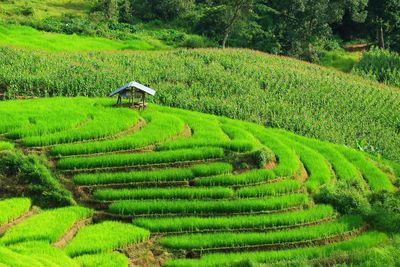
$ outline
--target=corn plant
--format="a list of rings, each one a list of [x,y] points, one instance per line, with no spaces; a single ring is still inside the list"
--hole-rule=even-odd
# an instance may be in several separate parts
[[[392,88],[360,77],[336,72],[289,58],[270,56],[246,50],[190,50],[168,51],[151,53],[139,52],[126,54],[122,52],[92,53],[52,53],[10,48],[0,48],[0,81],[7,87],[7,96],[14,97],[20,95],[43,96],[107,96],[111,90],[126,82],[126,77],[140,77],[141,81],[159,90],[153,101],[162,104],[247,120],[274,127],[283,128],[300,134],[347,145],[354,147],[358,141],[364,139],[381,151],[384,157],[398,161],[400,153],[400,138],[398,134],[398,126],[400,93]]]

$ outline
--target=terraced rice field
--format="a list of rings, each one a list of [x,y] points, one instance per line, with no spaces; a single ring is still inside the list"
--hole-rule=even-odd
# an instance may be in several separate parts
[[[147,246],[158,246],[171,253],[168,260],[158,263],[167,266],[228,266],[245,262],[271,264],[302,259],[309,260],[339,257],[355,251],[367,251],[386,242],[389,238],[385,234],[371,230],[360,217],[340,214],[332,206],[315,202],[314,197],[323,186],[349,180],[370,192],[395,191],[394,180],[396,176],[389,165],[379,164],[367,154],[349,148],[298,136],[282,130],[268,129],[255,124],[183,110],[152,105],[143,111],[113,108],[112,100],[79,98],[56,98],[5,102],[0,105],[0,122],[0,132],[5,139],[31,152],[46,154],[59,178],[73,188],[76,200],[84,207],[70,207],[47,211],[38,211],[14,225],[5,227],[0,242],[0,254],[16,261],[27,258],[38,265],[50,262],[57,266],[55,259],[62,259],[66,266],[95,266],[100,262],[113,262],[115,266],[126,266],[133,256],[123,249],[148,239]],[[8,225],[29,210],[30,200],[14,199],[14,205],[0,204],[11,210],[0,216],[0,225]],[[83,221],[88,222],[71,236],[63,239],[67,232]],[[89,224],[93,213],[99,222]],[[264,155],[265,161],[256,161],[260,153]]]
[[[117,264],[121,266],[127,265],[129,259],[122,253],[112,252],[112,250],[121,249],[144,241],[149,238],[150,234],[148,230],[124,223],[111,221],[106,221],[99,223],[92,224],[93,209],[76,206],[47,210],[40,210],[31,206],[29,199],[22,198],[18,199],[9,199],[0,201],[0,205],[4,214],[10,214],[9,221],[0,221],[0,261],[5,266],[96,266],[101,258],[102,266],[113,266],[108,264]]]

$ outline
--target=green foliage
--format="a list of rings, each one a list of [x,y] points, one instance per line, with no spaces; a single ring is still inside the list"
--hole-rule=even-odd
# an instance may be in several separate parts
[[[199,259],[182,259],[174,260],[172,259],[166,262],[165,266],[184,267],[198,266],[205,267],[227,266],[231,266],[231,264],[239,261],[250,260],[257,263],[268,264],[273,264],[277,261],[289,260],[312,259],[316,257],[322,258],[331,256],[341,252],[345,252],[352,253],[358,250],[370,248],[388,241],[388,236],[382,233],[376,232],[367,232],[353,239],[324,246],[318,246],[312,247],[281,250],[248,252],[230,253],[214,253],[203,256]]]
[[[370,201],[372,206],[371,214],[369,216],[369,221],[378,229],[389,232],[396,233],[400,233],[400,192],[393,193],[389,193],[383,192],[372,196]]]
[[[153,145],[168,140],[183,131],[184,125],[183,121],[174,116],[157,112],[153,112],[146,116],[147,120],[147,124],[139,131],[122,138],[110,140],[88,142],[80,144],[68,145],[61,145],[53,148],[50,153],[54,155],[71,155],[86,154],[110,152],[122,150],[126,150],[142,148],[146,146]],[[110,131],[112,124],[111,122],[106,123],[104,119],[100,117],[99,119],[104,123],[103,125]],[[120,110],[117,110],[120,124],[124,121]],[[128,125],[132,126],[132,114],[127,112],[129,124]],[[109,118],[115,121],[115,117],[110,114]],[[89,132],[86,128],[81,130],[85,132]],[[108,133],[103,129],[104,135]],[[134,123],[138,121],[136,117]]]
[[[265,147],[263,147],[263,148],[254,152],[253,151],[252,157],[254,161],[256,166],[261,169],[262,168],[269,162],[273,161],[275,159],[275,155],[272,150],[268,149]]]
[[[28,95],[44,96],[49,95],[83,95],[96,96],[109,94],[110,89],[125,83],[127,77],[140,77],[141,82],[158,89],[154,102],[252,121],[272,127],[283,128],[300,134],[354,147],[363,138],[386,158],[398,160],[400,141],[398,134],[399,127],[398,116],[399,93],[384,85],[377,91],[377,84],[355,76],[351,76],[285,58],[269,56],[243,50],[202,50],[174,51],[159,53],[128,53],[52,54],[3,48],[0,51],[0,80],[7,90],[7,96]],[[219,88],[210,93],[210,88]]]
[[[0,151],[6,150],[10,150],[14,149],[14,144],[10,143],[11,142],[0,141]]]
[[[357,151],[348,148],[343,146],[336,146],[338,151],[339,151],[350,161],[359,169],[363,176],[366,180],[372,191],[376,192],[383,191],[393,192],[394,188],[388,176],[374,164],[374,162],[366,157],[363,153],[357,153]]]
[[[98,190],[94,192],[93,197],[99,200],[112,200],[135,199],[139,200],[144,199],[210,199],[218,199],[229,198],[233,197],[234,193],[232,189],[228,188],[218,187],[214,187],[210,188],[153,188],[131,189],[123,189],[119,190],[109,189]]]
[[[77,235],[72,239],[64,249],[67,254],[74,257],[86,254],[93,254],[105,252],[118,248],[120,248],[142,242],[146,240],[150,237],[150,233],[146,230],[132,225],[109,221],[85,227],[78,231]]]
[[[93,212],[89,209],[75,206],[76,207],[67,207],[44,211],[25,220],[21,223],[7,231],[0,240],[0,244],[11,244],[28,241],[42,241],[52,243],[56,241],[77,222],[91,216]]]
[[[210,232],[229,231],[251,229],[258,229],[262,230],[273,229],[281,227],[297,225],[316,221],[333,216],[334,215],[334,211],[332,207],[327,205],[317,205],[308,209],[295,211],[286,213],[282,213],[262,215],[240,215],[230,216],[208,217],[191,217],[169,218],[139,218],[134,220],[134,224],[147,229],[153,232],[163,232],[167,233],[172,232]]]
[[[316,226],[304,227],[296,229],[261,233],[260,232],[238,233],[221,233],[199,234],[188,234],[164,237],[160,243],[169,248],[176,249],[195,250],[203,250],[217,248],[230,248],[243,246],[242,244],[246,244],[245,246],[252,246],[270,244],[283,244],[287,242],[297,242],[307,240],[321,239],[340,234],[346,232],[354,230],[361,227],[363,223],[361,217],[351,216],[346,216],[334,222],[324,223]]]
[[[116,167],[120,167],[144,165],[177,162],[193,161],[220,158],[224,156],[224,152],[222,149],[210,147],[211,148],[186,149],[165,151],[141,154],[119,154],[100,156],[85,158],[87,157],[65,158],[58,161],[57,167],[64,170],[93,168]]]
[[[210,201],[200,200],[184,201],[186,200],[168,201],[161,202],[157,201],[142,201],[140,202],[127,200],[114,202],[109,206],[109,210],[113,213],[126,215],[130,215],[175,214],[225,214],[249,212],[265,212],[299,206],[303,206],[309,203],[308,197],[304,194],[293,194],[293,195],[273,197],[269,198],[251,199],[227,200]]]
[[[210,176],[213,175],[230,173],[232,170],[232,165],[225,163],[212,163],[208,164],[194,165],[189,168],[172,168],[159,170],[149,171],[121,172],[106,173],[86,174],[77,174],[73,179],[75,184],[83,185],[104,184],[133,183],[160,182],[158,183],[176,181],[187,181],[196,177]]]
[[[135,38],[124,40],[114,40],[101,37],[96,37],[76,35],[69,35],[57,33],[52,33],[42,32],[27,26],[11,25],[4,25],[0,24],[0,45],[3,46],[5,45],[15,47],[34,49],[38,49],[56,52],[70,51],[102,51],[125,50],[156,50],[169,48],[167,46],[155,39],[138,36]]]
[[[337,210],[343,214],[360,214],[367,217],[371,210],[371,206],[364,192],[359,188],[351,184],[344,182],[339,182],[335,185],[328,185],[322,188],[319,195],[316,196],[316,201],[324,203],[328,203],[334,206]]]
[[[345,72],[350,72],[354,69],[352,68],[359,63],[361,57],[361,53],[357,52],[332,51],[328,51],[326,52],[322,52],[322,54],[320,57],[319,63],[323,66],[332,68]]]
[[[14,198],[10,199],[0,200],[0,208],[1,212],[0,217],[0,226],[9,222],[17,218],[22,215],[30,209],[31,205],[31,200],[27,198]]]
[[[307,188],[312,192],[317,192],[321,186],[329,183],[332,177],[331,171],[324,157],[316,151],[296,142],[286,138],[284,136],[280,136],[279,140],[283,141],[287,145],[293,148],[300,157],[300,159],[304,165],[308,173],[308,179],[306,183]]]
[[[262,185],[258,186],[246,187],[241,188],[237,190],[237,195],[240,197],[262,197],[270,195],[288,194],[296,192],[302,187],[301,182],[300,182],[296,180],[284,180],[280,182],[279,182]]]
[[[3,266],[33,267],[76,267],[80,266],[70,258],[61,250],[45,242],[39,241],[31,241],[27,242],[15,244],[5,247],[0,246],[0,264],[6,264]]]
[[[85,267],[124,267],[128,266],[129,260],[125,255],[117,252],[109,252],[111,253],[106,253],[90,255],[86,255],[75,257],[74,260],[75,261],[81,265]]]
[[[383,50],[376,48],[374,48],[369,51],[363,54],[362,58],[356,66],[353,72],[364,77],[379,81],[388,85],[396,86],[400,87],[400,55],[394,52]]]
[[[35,204],[44,207],[65,206],[74,203],[71,193],[63,187],[57,179],[53,175],[47,167],[43,165],[42,161],[38,156],[32,155],[26,156],[19,152],[12,152],[8,151],[0,153],[0,172],[5,176],[11,179],[19,185],[26,187],[26,192]]]
[[[215,176],[200,178],[195,179],[195,185],[198,186],[237,186],[252,185],[256,184],[265,183],[276,178],[274,171],[270,170],[262,169],[260,170],[253,170],[236,175],[232,174],[224,174]]]

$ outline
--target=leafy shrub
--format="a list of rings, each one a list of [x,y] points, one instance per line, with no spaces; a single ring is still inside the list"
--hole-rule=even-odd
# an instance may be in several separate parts
[[[330,204],[334,206],[337,210],[343,214],[359,214],[365,216],[369,214],[371,210],[371,206],[367,198],[363,193],[363,190],[356,185],[340,181],[335,185],[330,184],[321,188],[320,193],[316,196],[316,200],[319,202]]]
[[[263,147],[263,148],[254,152],[253,151],[252,157],[254,162],[257,167],[261,169],[262,168],[269,162],[274,160],[275,159],[275,155],[272,150],[268,149],[265,147]]]
[[[202,48],[212,46],[210,42],[205,38],[201,36],[195,35],[188,35],[184,40],[179,46],[189,48]]]
[[[370,220],[369,221],[376,227],[381,230],[389,232],[400,232],[400,192],[393,193],[381,192],[371,196],[370,200],[372,204],[372,210],[370,216],[369,215]]]
[[[34,9],[30,6],[28,6],[26,7],[21,10],[20,9],[20,13],[24,16],[32,16],[34,13]]]
[[[26,156],[18,152],[5,151],[5,152],[0,153],[0,173],[5,176],[13,180],[16,179],[17,184],[25,187],[28,195],[30,196],[35,204],[43,207],[64,206],[69,205],[74,203],[71,193],[63,187],[47,168],[41,162],[40,158],[34,155]]]
[[[354,73],[358,74],[364,77],[379,81],[389,85],[398,86],[400,87],[400,55],[396,53],[376,48],[374,48],[364,54],[359,63],[355,65]]]

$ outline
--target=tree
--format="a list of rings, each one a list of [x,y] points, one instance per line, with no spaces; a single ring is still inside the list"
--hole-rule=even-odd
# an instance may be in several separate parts
[[[254,5],[254,0],[222,0],[213,2],[212,5],[205,8],[205,11],[196,28],[200,32],[208,36],[217,40],[221,43],[222,47],[225,48],[227,43],[228,39],[233,32],[237,31],[241,23],[246,22],[252,12],[252,9]]]
[[[385,48],[385,37],[384,35],[385,31],[390,34],[400,30],[400,1],[396,0],[370,0],[368,7],[368,20],[371,26],[375,28],[378,42],[381,48]]]
[[[133,11],[135,13],[141,18],[146,19],[156,19],[171,20],[183,16],[194,7],[195,0],[130,0]]]
[[[346,12],[350,13],[353,20],[361,21],[365,20],[367,14],[366,9],[368,0],[322,0],[318,1],[308,0],[288,0],[284,1],[266,0],[259,0],[259,4],[264,5],[271,15],[278,26],[276,28],[276,35],[280,36],[282,45],[287,53],[294,56],[299,56],[308,60],[312,51],[310,51],[313,40],[331,35],[331,25],[340,22],[343,18]]]
[[[118,0],[98,0],[98,1],[94,6],[92,9],[92,12],[99,12],[103,14],[104,14],[105,19],[106,19],[110,21],[118,21],[119,17],[119,11]]]

